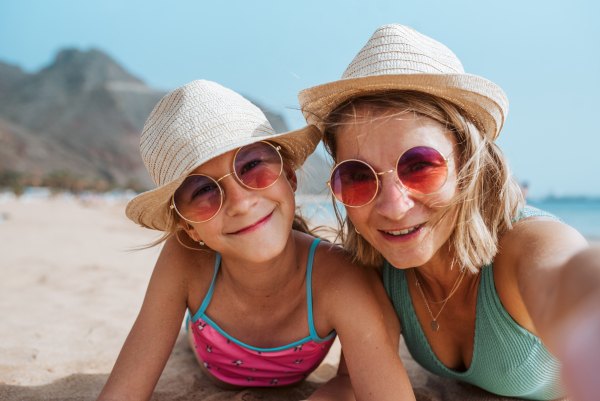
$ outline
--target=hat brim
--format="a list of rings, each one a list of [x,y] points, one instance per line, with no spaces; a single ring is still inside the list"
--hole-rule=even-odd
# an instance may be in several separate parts
[[[170,212],[170,201],[173,194],[189,174],[199,166],[213,158],[245,145],[265,140],[275,142],[296,155],[297,168],[301,166],[314,151],[321,138],[321,134],[317,128],[311,125],[307,125],[301,129],[285,133],[259,137],[250,137],[224,145],[219,149],[212,153],[210,158],[206,160],[199,159],[187,172],[176,179],[160,187],[143,193],[137,196],[128,203],[125,213],[130,220],[146,228],[163,231],[167,229]]]
[[[308,123],[316,126],[323,132],[323,119],[339,105],[350,98],[378,91],[393,90],[411,90],[428,93],[452,102],[470,115],[477,126],[494,140],[499,135],[508,111],[508,100],[503,90],[492,82],[476,75],[461,73],[451,74],[390,74],[344,79],[312,87],[301,91],[298,96],[302,111]]]

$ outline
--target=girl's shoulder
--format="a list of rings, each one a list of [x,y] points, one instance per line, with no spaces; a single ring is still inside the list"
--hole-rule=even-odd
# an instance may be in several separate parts
[[[179,283],[179,288],[187,292],[188,298],[195,298],[208,291],[215,271],[216,252],[204,249],[195,249],[199,244],[188,241],[182,236],[180,243],[175,237],[169,238],[165,243],[161,251],[154,270],[154,274],[165,274]]]
[[[353,261],[352,256],[340,247],[323,239],[318,245],[315,250],[313,265],[312,281],[313,291],[317,293],[322,291],[327,293],[344,292],[349,292],[357,290],[364,286],[369,287],[370,278],[366,268]]]
[[[165,243],[162,249],[158,260],[169,267],[173,272],[180,271],[180,272],[193,271],[213,271],[217,253],[207,248],[202,248],[198,244],[181,237],[180,241],[172,235]]]

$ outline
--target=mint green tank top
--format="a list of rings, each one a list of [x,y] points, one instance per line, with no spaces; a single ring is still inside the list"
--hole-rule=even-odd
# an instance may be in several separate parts
[[[402,333],[411,356],[424,368],[437,375],[467,382],[495,394],[532,400],[550,400],[566,396],[560,373],[561,367],[559,362],[545,347],[539,338],[529,332],[514,321],[501,303],[495,288],[492,264],[483,267],[477,297],[475,339],[471,365],[467,371],[459,372],[449,369],[439,361],[431,349],[415,313],[409,293],[405,270],[396,269],[386,261],[383,266],[383,282],[388,295],[391,299],[402,326]],[[526,217],[557,217],[537,209],[527,207],[521,210],[514,222]]]

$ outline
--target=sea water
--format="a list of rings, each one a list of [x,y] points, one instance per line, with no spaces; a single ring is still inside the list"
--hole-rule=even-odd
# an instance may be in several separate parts
[[[527,203],[529,205],[553,214],[578,231],[589,240],[594,241],[600,241],[600,199],[578,198],[545,198],[547,199],[532,200]],[[318,197],[320,198],[306,198],[299,202],[303,215],[314,223],[334,225],[336,224],[335,214],[332,202],[330,198]],[[345,217],[345,211],[344,206],[338,203],[338,209]]]
[[[553,214],[560,218],[567,224],[574,228],[589,240],[600,241],[600,199],[582,198],[549,198],[541,200],[528,201],[528,205],[535,207]]]

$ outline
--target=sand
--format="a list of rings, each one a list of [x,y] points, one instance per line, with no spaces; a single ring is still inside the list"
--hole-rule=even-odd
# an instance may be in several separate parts
[[[132,248],[148,243],[156,237],[156,232],[135,226],[124,215],[124,203],[83,203],[77,200],[47,199],[22,202],[11,200],[0,202],[0,296],[0,400],[95,400],[106,380],[139,310],[155,262],[160,251],[159,247],[131,253]],[[335,373],[340,350],[339,342],[333,347],[323,364],[300,386],[288,389],[251,389],[240,391],[223,391],[211,384],[201,373],[182,331],[151,400],[298,400],[306,398]],[[504,400],[466,384],[436,377],[427,373],[412,361],[404,346],[400,351],[419,400]]]

